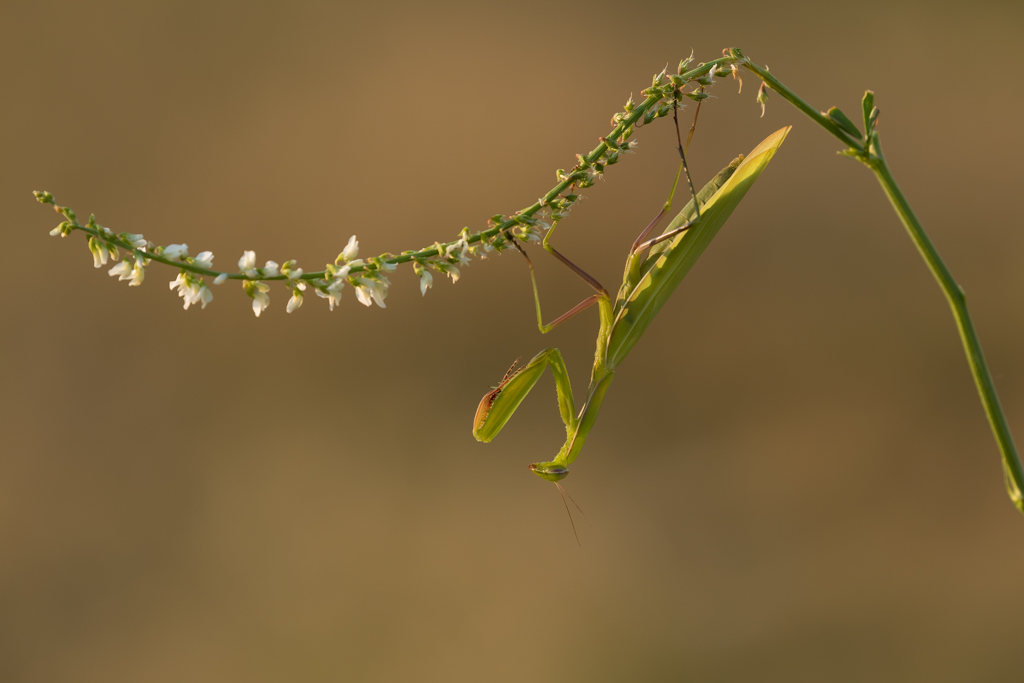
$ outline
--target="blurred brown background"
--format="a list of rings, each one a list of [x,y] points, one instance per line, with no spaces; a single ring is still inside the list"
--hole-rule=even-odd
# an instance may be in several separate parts
[[[387,310],[358,306],[350,290],[334,313],[318,298],[288,316],[281,287],[258,321],[238,284],[220,286],[209,309],[184,311],[166,284],[175,274],[155,265],[139,289],[95,271],[81,234],[59,241],[46,234],[60,219],[30,196],[38,188],[107,226],[215,252],[217,266],[232,268],[243,250],[316,270],[358,233],[365,255],[420,247],[529,204],[608,129],[608,117],[666,63],[739,45],[815,106],[856,112],[864,88],[876,90],[886,154],[905,191],[966,292],[1011,425],[1024,442],[1024,293],[1019,72],[1024,11],[1019,3],[544,3],[486,7],[475,4],[164,3],[6,4],[0,11],[0,203],[5,221],[0,426],[0,681],[623,681],[1005,681],[1020,675],[1024,522],[1005,497],[999,461],[946,304],[868,171],[834,154],[838,143],[776,96],[759,119],[754,78],[718,85],[704,108],[690,156],[700,182],[782,124],[795,124],[783,150],[623,367],[567,487],[587,513],[578,548],[556,491],[526,471],[527,462],[552,456],[562,441],[551,381],[545,378],[495,444],[477,444],[469,433],[476,402],[514,358],[559,345],[579,388],[588,378],[596,320],[584,315],[544,338],[535,329],[526,268],[514,254],[470,266],[456,287],[442,280],[422,299],[410,268],[395,274]],[[669,121],[639,132],[640,153],[614,168],[559,232],[557,244],[609,286],[617,284],[627,247],[664,200],[676,162]],[[589,294],[580,281],[536,251],[549,318]]]

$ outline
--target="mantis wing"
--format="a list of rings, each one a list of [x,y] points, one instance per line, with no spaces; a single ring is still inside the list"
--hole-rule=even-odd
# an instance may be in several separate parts
[[[670,241],[670,245],[643,265],[644,273],[630,293],[616,306],[617,312],[607,352],[607,363],[610,368],[616,367],[637,342],[665,302],[692,267],[771,159],[792,127],[788,126],[767,137],[747,156],[728,180],[702,207],[700,218],[687,230]]]

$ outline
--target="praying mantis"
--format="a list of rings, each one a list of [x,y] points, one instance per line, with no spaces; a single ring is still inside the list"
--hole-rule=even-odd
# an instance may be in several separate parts
[[[557,227],[557,219],[542,241],[543,248],[585,281],[596,293],[550,323],[544,324],[533,265],[523,249],[519,250],[529,263],[538,327],[545,334],[561,323],[595,304],[599,313],[599,327],[591,377],[583,407],[577,413],[571,384],[561,353],[557,348],[546,348],[517,370],[515,362],[501,382],[482,398],[474,420],[473,434],[478,441],[489,442],[498,434],[549,366],[553,373],[560,415],[566,430],[566,441],[552,460],[529,464],[529,469],[542,478],[557,484],[568,475],[568,468],[578,456],[597,417],[618,365],[622,362],[778,150],[792,127],[788,126],[771,134],[746,156],[737,157],[698,192],[694,192],[681,142],[679,146],[680,164],[669,197],[662,210],[634,242],[626,262],[623,281],[614,299],[600,283],[555,249],[549,242]],[[692,198],[661,235],[647,239],[669,210],[681,172],[685,172]]]

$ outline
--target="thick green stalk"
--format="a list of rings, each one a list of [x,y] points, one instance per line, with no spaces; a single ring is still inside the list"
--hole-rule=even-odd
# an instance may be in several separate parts
[[[863,139],[858,142],[826,114],[817,112],[766,70],[749,61],[740,50],[734,48],[727,51],[743,66],[756,74],[761,80],[849,147],[844,154],[858,159],[874,172],[898,216],[949,302],[981,400],[1002,457],[1007,490],[1013,504],[1024,514],[1024,471],[983,355],[982,348],[969,315],[963,290],[956,282],[923,228],[889,170],[882,152],[877,132],[872,130],[874,122],[867,122],[870,104],[865,107],[865,125],[868,129]]]

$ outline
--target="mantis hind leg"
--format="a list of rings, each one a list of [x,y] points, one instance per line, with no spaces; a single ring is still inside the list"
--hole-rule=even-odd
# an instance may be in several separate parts
[[[557,326],[593,305],[603,298],[610,300],[610,296],[603,286],[581,268],[562,255],[549,244],[548,239],[558,225],[557,220],[543,240],[543,247],[551,253],[560,261],[565,264],[593,288],[597,293],[585,299],[568,311],[549,323],[544,324],[539,295],[539,290],[532,261],[526,253],[514,239],[512,243],[527,261],[530,271],[531,281],[535,303],[538,327],[541,332],[545,334]]]
[[[630,253],[631,256],[651,246],[645,243],[646,238],[657,226],[665,215],[670,209],[681,173],[685,172],[686,179],[696,208],[696,219],[700,216],[697,197],[687,165],[685,153],[694,132],[701,102],[698,101],[693,123],[690,129],[685,148],[682,142],[678,119],[678,105],[680,93],[676,88],[673,101],[673,117],[677,136],[678,152],[680,156],[680,164],[667,200],[662,209],[652,222],[643,230],[633,243]]]

